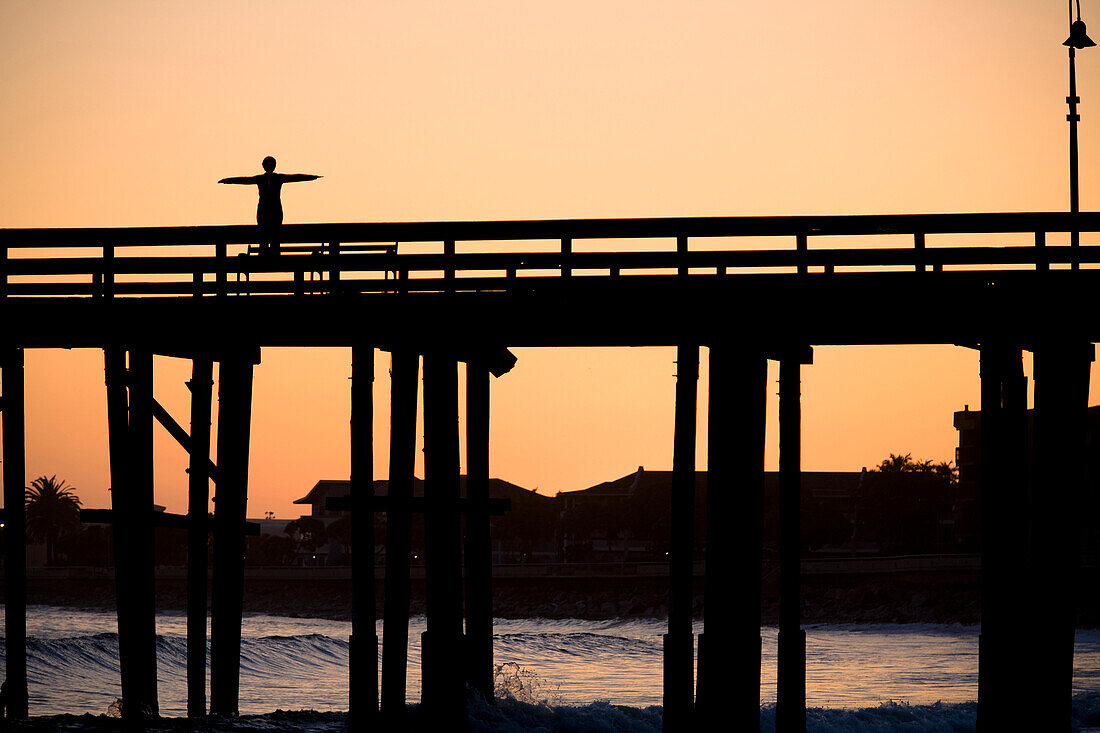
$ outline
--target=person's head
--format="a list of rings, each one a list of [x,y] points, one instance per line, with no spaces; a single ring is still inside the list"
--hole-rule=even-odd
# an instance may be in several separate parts
[[[271,156],[268,156],[263,159],[262,164],[264,171],[269,173],[274,171],[276,166],[276,162],[275,158]]]

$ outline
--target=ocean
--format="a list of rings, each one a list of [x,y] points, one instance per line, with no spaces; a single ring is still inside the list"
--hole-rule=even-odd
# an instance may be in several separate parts
[[[495,660],[498,665],[498,688],[508,701],[496,707],[475,704],[471,711],[473,730],[660,730],[663,621],[650,619],[598,621],[587,620],[503,619],[496,621]],[[807,625],[807,697],[810,731],[973,731],[978,677],[978,630],[975,626],[908,624],[900,625]],[[343,730],[347,701],[348,622],[247,614],[243,628],[240,705],[243,718],[200,730]],[[119,695],[116,623],[114,612],[35,606],[28,613],[30,710],[32,716],[67,716],[32,721],[26,730],[101,730],[110,723],[87,716],[106,714]],[[181,614],[158,615],[158,668],[161,715],[182,718],[186,710],[185,617]],[[1073,681],[1075,712],[1081,730],[1100,729],[1100,629],[1077,631]],[[762,732],[774,727],[776,629],[763,628]],[[421,616],[410,621],[408,702],[419,701],[420,635],[426,624]],[[191,730],[184,721],[165,721],[163,730]],[[317,711],[273,714],[277,711]]]

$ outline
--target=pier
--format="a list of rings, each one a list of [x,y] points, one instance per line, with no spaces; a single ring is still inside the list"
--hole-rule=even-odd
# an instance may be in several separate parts
[[[805,634],[800,616],[801,374],[813,367],[813,346],[911,343],[956,345],[980,351],[982,403],[982,620],[978,717],[980,731],[1006,730],[1011,720],[1033,729],[1070,730],[1076,514],[1085,490],[1085,423],[1093,342],[1100,340],[1100,320],[1091,317],[1100,287],[1100,246],[1080,245],[1080,234],[1100,231],[1099,213],[997,213],[977,214],[619,219],[287,225],[281,228],[282,255],[258,255],[256,226],[0,230],[0,287],[7,673],[8,716],[27,717],[24,497],[24,349],[101,348],[108,408],[112,509],[84,515],[113,524],[123,715],[135,719],[158,714],[152,551],[154,523],[188,528],[188,713],[234,715],[239,707],[240,654],[249,450],[253,371],[265,347],[349,347],[352,353],[351,482],[352,547],[374,549],[372,511],[388,514],[382,654],[379,670],[373,551],[354,566],[349,702],[352,728],[366,732],[400,725],[405,708],[412,522],[425,521],[427,629],[423,639],[423,719],[436,729],[461,729],[466,721],[466,686],[492,698],[492,575],[488,517],[508,508],[488,498],[491,381],[521,368],[509,347],[672,346],[677,348],[673,489],[670,507],[669,617],[664,649],[665,730],[758,729],[760,710],[760,636],[766,361],[779,362],[780,606],[777,731],[791,733],[806,729]],[[695,420],[699,399],[709,400],[704,631],[697,640],[692,631]],[[188,514],[153,513],[152,432],[162,424],[190,456]],[[389,461],[389,496],[373,498],[373,364],[380,351],[392,360]],[[158,405],[151,388],[154,354],[192,360],[192,406],[187,429]],[[423,396],[426,486],[422,502],[412,496],[417,397]],[[213,535],[209,691],[205,690],[206,542]],[[1030,440],[1022,352],[1035,354],[1035,418]],[[218,396],[217,466],[210,461],[210,398]],[[458,397],[466,389],[466,455],[459,455]],[[710,366],[710,394],[698,394],[699,364],[705,354]],[[640,239],[667,241],[664,252],[636,246]],[[206,512],[211,481],[216,505],[212,522]],[[460,474],[467,474],[467,497],[459,496]]]

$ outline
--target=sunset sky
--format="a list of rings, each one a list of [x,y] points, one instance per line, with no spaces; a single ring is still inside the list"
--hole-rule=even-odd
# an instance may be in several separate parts
[[[215,184],[222,177],[258,173],[264,155],[275,155],[281,171],[322,174],[319,182],[287,185],[283,197],[287,223],[727,215],[1041,211],[1067,209],[1067,5],[1029,0],[710,2],[428,2],[7,0],[0,10],[0,227],[137,226],[252,223],[256,190]],[[518,366],[493,384],[491,474],[542,493],[579,489],[637,469],[670,469],[672,459],[674,349],[517,349]],[[977,353],[948,346],[819,348],[803,379],[803,468],[855,472],[892,452],[945,461],[954,457],[953,410],[980,407]],[[292,503],[320,478],[347,478],[350,351],[265,349],[256,376],[248,514],[298,515]],[[42,351],[27,352],[27,473],[68,479],[88,507],[109,505],[102,351]],[[1100,48],[1078,55],[1082,211],[1100,209]],[[186,456],[158,427],[156,497],[172,511],[186,510]],[[155,395],[186,425],[188,362],[158,357]],[[376,477],[386,476],[389,356],[380,354],[376,382]],[[769,387],[768,468],[777,467],[774,382]],[[706,370],[704,349],[698,466],[705,469]],[[1100,34],[1100,3],[1082,0],[1083,18]]]

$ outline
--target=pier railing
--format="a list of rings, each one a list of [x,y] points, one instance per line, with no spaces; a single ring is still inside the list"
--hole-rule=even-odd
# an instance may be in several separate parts
[[[1100,264],[1100,246],[1076,246],[1080,233],[1100,231],[1100,213],[1016,213],[774,217],[724,217],[285,225],[278,233],[282,254],[258,254],[261,232],[253,226],[114,228],[0,229],[0,292],[9,296],[91,297],[280,294],[324,294],[491,291],[533,286],[532,279],[562,285],[647,275],[708,278],[764,274],[815,276],[906,270],[919,274],[958,270],[1023,270],[1080,269]],[[991,235],[1006,235],[1005,241],[983,246],[958,246],[959,238],[979,237],[987,243]],[[669,240],[665,252],[638,245],[638,240]],[[613,242],[615,251],[589,251],[597,241],[602,248]],[[1069,245],[1048,244],[1063,232]],[[891,235],[890,246],[879,246],[882,235]]]

